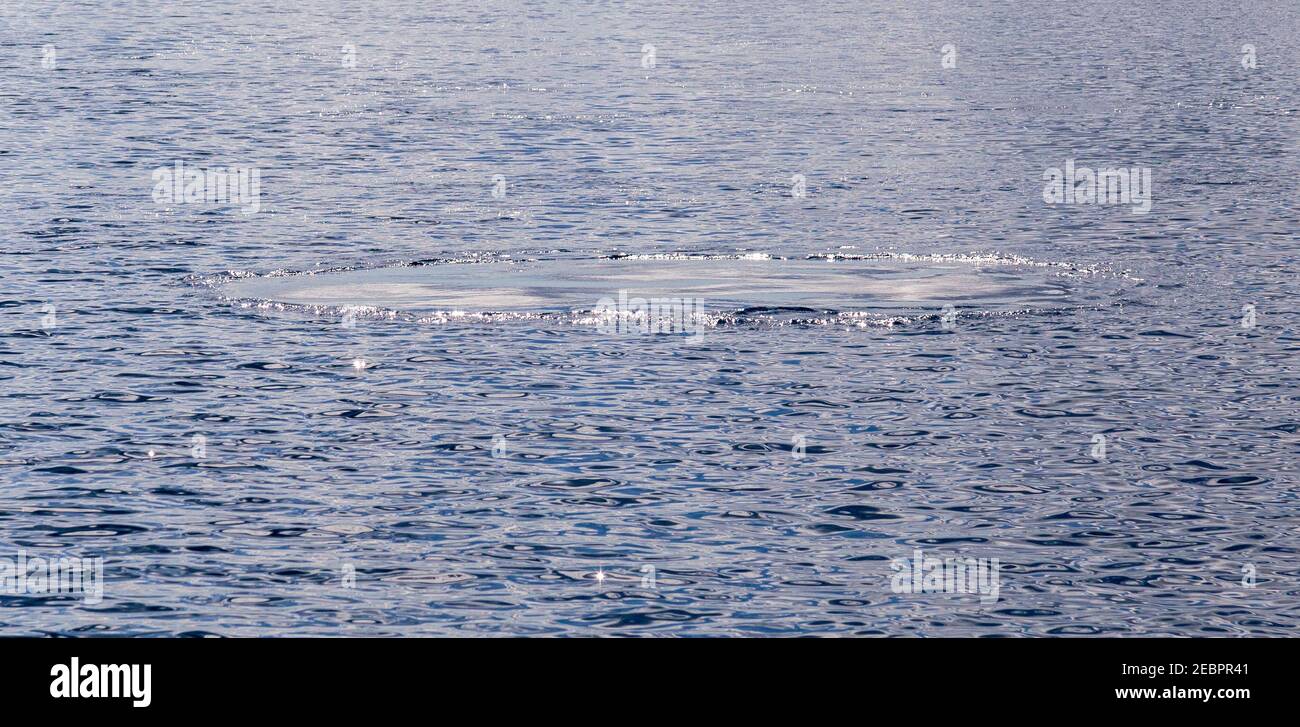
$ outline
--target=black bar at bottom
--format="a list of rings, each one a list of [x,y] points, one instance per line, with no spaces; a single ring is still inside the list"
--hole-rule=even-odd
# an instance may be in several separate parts
[[[1239,711],[1279,705],[1292,691],[1288,639],[1084,639],[626,640],[486,640],[264,639],[257,640],[111,639],[60,640],[5,639],[0,640],[0,693],[11,710],[36,709],[41,714],[124,712],[131,715],[244,716],[370,715],[448,707],[556,710],[655,710],[654,704],[684,706],[703,700],[717,709],[761,712],[776,705],[881,701],[923,714],[953,711],[967,715],[999,707],[1015,709],[1037,703],[1071,716],[1232,708]],[[114,688],[130,696],[97,696]],[[81,676],[72,686],[73,667]]]

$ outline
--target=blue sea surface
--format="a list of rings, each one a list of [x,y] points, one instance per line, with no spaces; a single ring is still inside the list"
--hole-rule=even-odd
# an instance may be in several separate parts
[[[0,558],[103,558],[103,598],[0,588],[0,635],[425,636],[491,635],[1290,636],[1300,627],[1300,415],[1298,5],[1272,2],[811,2],[807,3],[311,2],[278,4],[0,0]],[[662,265],[659,289],[693,296],[724,279],[727,302],[699,335],[608,332],[572,310],[627,287],[612,267]],[[1151,205],[1049,203],[1044,174],[1067,166],[1151,170]],[[998,595],[899,588],[896,575],[920,558],[997,560]],[[155,171],[256,169],[257,204],[176,200]],[[874,286],[859,311],[833,295],[813,265],[848,261],[915,266]],[[795,266],[780,286],[747,272],[756,260]],[[484,270],[540,265],[527,287]]]

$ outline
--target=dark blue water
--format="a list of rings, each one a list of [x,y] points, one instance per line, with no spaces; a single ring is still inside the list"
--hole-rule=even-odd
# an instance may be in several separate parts
[[[66,593],[0,592],[0,634],[455,635],[1290,635],[1297,628],[1297,289],[1297,51],[1300,11],[1284,3],[974,3],[644,4],[317,2],[273,9],[217,3],[0,1],[0,555],[104,558],[103,601]],[[876,290],[880,311],[761,309],[790,301],[742,283],[750,312],[715,320],[702,336],[606,334],[570,315],[472,315],[500,307],[482,299],[444,315],[409,315],[394,300],[350,318],[341,303],[373,301],[375,291],[347,287],[307,306],[224,295],[232,281],[327,270],[410,271],[413,262],[548,260],[549,271],[619,256],[673,253],[715,258],[892,255],[1005,285],[994,306],[970,303],[961,285]],[[1044,171],[1066,165],[1151,170],[1151,208],[1045,202]],[[254,167],[261,175],[257,212],[234,204],[156,202],[154,169]],[[999,594],[896,592],[891,562],[925,556],[999,559]],[[1059,285],[1070,306],[1036,299]]]

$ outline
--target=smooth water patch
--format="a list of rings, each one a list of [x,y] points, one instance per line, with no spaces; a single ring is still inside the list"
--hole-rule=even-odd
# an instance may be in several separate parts
[[[818,311],[851,311],[936,309],[947,305],[993,311],[1035,309],[1101,303],[1112,294],[1117,277],[1058,263],[1038,263],[989,257],[956,258],[881,255],[868,257],[817,256],[797,260],[762,256],[726,257],[650,256],[442,263],[236,279],[221,287],[228,298],[324,308],[373,308],[415,312],[455,310],[476,313],[553,313],[591,311],[601,300],[619,297],[700,300],[710,312],[722,313],[760,309],[804,309]]]

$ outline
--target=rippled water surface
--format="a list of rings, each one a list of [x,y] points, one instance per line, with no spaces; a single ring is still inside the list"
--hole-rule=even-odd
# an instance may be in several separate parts
[[[755,3],[303,3],[277,9],[202,2],[0,2],[0,557],[103,557],[103,602],[68,594],[0,593],[0,633],[160,635],[1291,635],[1300,623],[1297,498],[1297,85],[1300,12],[1292,3]],[[610,335],[581,314],[618,290],[704,298],[722,304],[701,335]],[[1077,164],[1152,169],[1152,210],[1044,202],[1044,169]],[[891,561],[925,555],[1000,559],[1000,597],[990,604],[969,593],[895,593]],[[250,166],[260,171],[260,207],[155,201],[155,168]]]

